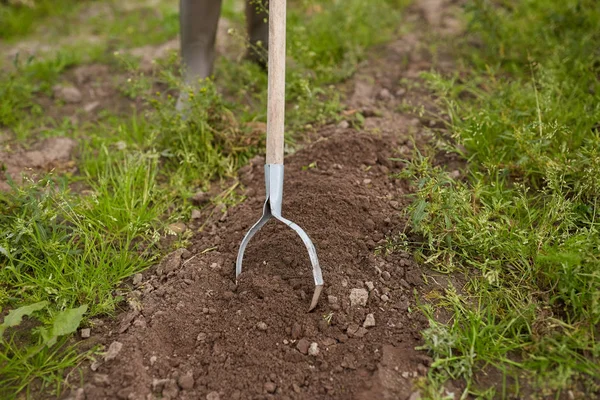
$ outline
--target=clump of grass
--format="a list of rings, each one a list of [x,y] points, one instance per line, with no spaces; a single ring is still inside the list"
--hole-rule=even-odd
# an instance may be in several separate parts
[[[470,37],[483,43],[477,48],[463,44],[461,56],[467,68],[460,75],[444,76],[434,73],[423,76],[438,96],[450,119],[451,147],[468,161],[466,179],[454,179],[440,167],[433,167],[430,155],[418,155],[409,165],[405,175],[415,179],[416,199],[409,211],[413,229],[423,235],[423,245],[417,250],[425,263],[442,273],[460,272],[468,277],[465,287],[451,288],[425,308],[432,326],[424,332],[425,346],[436,357],[430,382],[439,384],[448,378],[465,378],[468,392],[477,393],[476,375],[487,367],[497,368],[509,377],[526,384],[543,394],[567,392],[598,393],[600,345],[596,337],[600,316],[600,227],[598,216],[600,157],[600,136],[597,125],[600,120],[599,37],[600,9],[591,1],[572,1],[545,3],[530,1],[497,4],[486,1],[469,2]],[[448,307],[454,317],[445,325],[432,318],[434,307]],[[519,383],[498,388],[488,388],[486,396],[515,394]]]

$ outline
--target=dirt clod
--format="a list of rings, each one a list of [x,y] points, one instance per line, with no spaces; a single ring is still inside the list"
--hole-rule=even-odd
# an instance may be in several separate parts
[[[209,393],[208,393],[206,397],[206,400],[220,400],[220,396],[218,392],[214,391]]]
[[[186,373],[186,374],[179,377],[178,382],[179,387],[183,390],[189,390],[193,388],[194,386],[194,380],[193,373],[191,372]]]
[[[264,390],[268,393],[273,393],[276,391],[277,387],[273,382],[266,382],[264,385]]]
[[[135,286],[140,285],[143,279],[143,275],[140,273],[136,274],[135,274],[132,281],[133,285]]]
[[[367,305],[368,297],[368,292],[366,289],[360,288],[354,288],[356,289],[351,289],[350,298],[351,307],[352,306],[365,306]]]
[[[164,386],[162,393],[163,398],[174,399],[178,396],[179,392],[179,388],[177,384],[174,379],[169,379],[167,383]]]
[[[305,355],[308,354],[309,348],[311,344],[310,343],[308,340],[303,338],[299,340],[296,346],[297,350],[301,353]]]
[[[292,339],[296,340],[300,338],[302,335],[302,327],[299,323],[295,322],[292,327],[291,330],[291,335]]]
[[[265,331],[269,328],[268,327],[266,323],[261,321],[262,322],[258,322],[256,326],[258,330]]]
[[[89,328],[85,328],[80,330],[80,334],[81,338],[85,339],[86,338],[90,338],[91,334],[91,329]]]
[[[123,348],[123,344],[121,342],[115,341],[113,342],[112,342],[108,349],[107,353],[105,354],[104,359],[107,362],[115,359]]]

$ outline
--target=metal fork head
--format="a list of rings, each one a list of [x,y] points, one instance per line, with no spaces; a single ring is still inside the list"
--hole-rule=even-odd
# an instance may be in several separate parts
[[[317,305],[324,284],[321,270],[315,247],[309,237],[303,229],[293,222],[281,216],[283,191],[284,167],[282,164],[265,164],[265,172],[266,200],[264,204],[262,217],[252,226],[243,239],[238,252],[236,263],[236,282],[242,271],[242,263],[245,250],[250,240],[261,228],[269,219],[273,217],[282,222],[295,231],[301,238],[308,251],[311,263],[315,285],[315,289],[310,306],[309,311],[312,311]]]

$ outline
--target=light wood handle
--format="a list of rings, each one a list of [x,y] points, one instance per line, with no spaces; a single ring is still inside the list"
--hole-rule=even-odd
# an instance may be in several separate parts
[[[267,117],[267,133],[266,164],[283,164],[284,156],[284,133],[285,111],[285,78],[286,44],[286,0],[269,0],[269,26],[268,69],[268,94]]]

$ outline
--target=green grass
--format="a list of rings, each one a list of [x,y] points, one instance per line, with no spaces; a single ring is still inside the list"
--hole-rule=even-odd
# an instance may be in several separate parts
[[[32,32],[50,17],[60,15],[65,16],[77,12],[82,2],[73,0],[32,0],[30,1],[10,1],[0,3],[0,40],[6,40],[15,39]]]
[[[263,149],[266,100],[266,74],[255,65],[222,57],[217,64],[215,81],[203,81],[192,99],[189,118],[184,122],[174,108],[178,90],[190,90],[181,86],[177,57],[161,60],[154,75],[139,73],[137,62],[120,49],[158,43],[176,36],[177,24],[172,2],[163,2],[154,10],[143,7],[124,13],[122,19],[104,18],[104,14],[84,20],[77,17],[85,8],[73,11],[2,8],[35,24],[43,24],[46,39],[55,42],[54,50],[0,71],[0,128],[21,145],[40,137],[40,126],[44,126],[43,137],[66,135],[80,140],[77,175],[50,175],[0,194],[0,307],[3,312],[42,303],[21,326],[8,328],[0,338],[0,386],[9,398],[16,395],[35,396],[36,390],[62,392],[64,372],[78,363],[84,357],[72,343],[70,332],[93,317],[115,314],[124,299],[114,294],[117,287],[122,293],[127,277],[152,265],[167,250],[158,245],[171,222],[188,220],[191,210],[190,195],[235,175],[236,170]],[[377,8],[359,0],[318,2],[306,0],[291,2],[289,15],[287,146],[291,146],[308,129],[326,121],[335,120],[342,105],[334,85],[351,75],[368,47],[391,38],[406,0],[377,0]],[[129,84],[120,86],[122,95],[139,101],[144,105],[128,115],[103,114],[96,122],[74,123],[60,117],[48,118],[39,97],[50,97],[53,84],[60,83],[69,68],[87,62],[108,62],[118,74],[131,73]],[[33,29],[6,28],[11,41],[40,39]],[[212,202],[230,205],[243,199],[230,187]],[[243,40],[243,19],[238,15],[233,19],[237,40]],[[65,37],[88,38],[87,34],[94,34],[98,39],[93,44],[65,41]],[[110,14],[121,9],[120,1],[90,2],[107,6]],[[231,0],[224,5],[224,14],[234,16]],[[177,239],[175,246],[186,245],[186,235]],[[78,314],[65,325],[65,315]]]
[[[566,394],[569,389],[578,396],[595,397],[600,389],[600,344],[597,339],[600,316],[600,225],[598,217],[600,158],[600,30],[600,7],[594,1],[476,1],[468,2],[469,33],[458,47],[462,69],[449,77],[434,73],[423,75],[449,117],[447,147],[464,158],[466,164],[465,179],[454,179],[445,169],[432,165],[432,148],[416,155],[404,174],[415,181],[416,198],[409,211],[411,227],[424,238],[416,249],[423,261],[435,271],[465,276],[464,286],[434,290],[422,306],[430,320],[430,328],[424,331],[425,347],[435,358],[427,389],[429,398],[442,398],[441,384],[448,379],[465,379],[468,388],[464,391],[485,398],[514,396],[524,385],[538,394]],[[505,384],[494,388],[476,384],[485,369],[498,369],[506,378]],[[453,316],[448,323],[437,322],[433,317],[436,308],[446,308]]]

